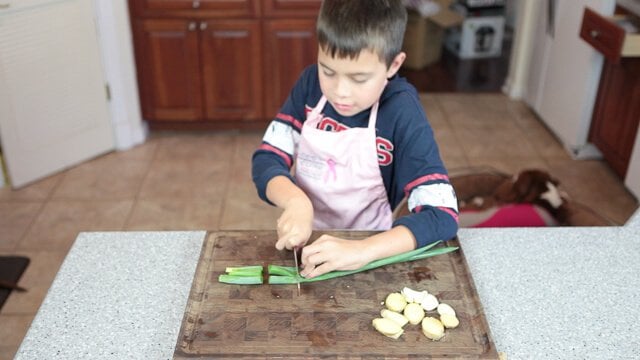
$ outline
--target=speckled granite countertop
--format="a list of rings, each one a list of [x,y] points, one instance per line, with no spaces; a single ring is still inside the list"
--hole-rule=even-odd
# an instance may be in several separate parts
[[[640,359],[640,309],[636,305],[640,295],[640,210],[625,227],[591,228],[541,228],[461,229],[459,237],[485,311],[497,349],[513,359]],[[170,359],[173,353],[200,251],[206,232],[155,232],[81,233],[70,251],[17,354],[16,359]]]
[[[192,232],[137,232],[81,233],[64,261],[17,354],[15,359],[171,359],[189,295],[191,284],[206,233],[202,231]]]

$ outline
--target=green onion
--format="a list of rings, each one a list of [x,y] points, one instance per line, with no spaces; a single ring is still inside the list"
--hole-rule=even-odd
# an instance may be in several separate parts
[[[224,283],[241,285],[258,284],[263,284],[263,279],[262,275],[258,276],[237,276],[226,274],[222,274],[218,276],[218,281]]]
[[[290,284],[320,281],[353,274],[383,266],[402,262],[418,260],[455,251],[459,247],[446,247],[429,250],[443,241],[438,241],[425,247],[374,261],[356,270],[338,271],[334,271],[309,279],[297,275],[294,267],[288,267],[273,265],[269,265],[269,284]]]
[[[228,267],[225,270],[226,274],[221,274],[218,278],[219,282],[227,283],[232,284],[263,284],[263,267],[258,265],[254,266]]]
[[[268,268],[268,274],[273,275],[292,276],[296,276],[297,274],[295,267],[290,267],[275,265],[269,265]]]
[[[226,273],[233,276],[254,276],[261,275],[263,271],[263,267],[261,266],[257,265],[255,266],[232,267],[227,267],[225,270]]]

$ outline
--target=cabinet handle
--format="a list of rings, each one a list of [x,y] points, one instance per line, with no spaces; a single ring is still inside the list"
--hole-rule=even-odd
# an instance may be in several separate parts
[[[202,31],[206,29],[207,29],[208,26],[207,22],[201,22],[199,28]]]
[[[192,6],[195,10],[196,9],[200,7],[200,1],[196,0],[194,0],[192,4]]]
[[[590,36],[595,39],[599,37],[600,36],[600,32],[597,30],[591,30],[589,33]]]
[[[191,31],[195,31],[197,26],[196,22],[190,22],[188,25],[188,30]]]
[[[10,6],[10,4],[8,3],[4,4],[0,4],[0,9],[8,9]]]

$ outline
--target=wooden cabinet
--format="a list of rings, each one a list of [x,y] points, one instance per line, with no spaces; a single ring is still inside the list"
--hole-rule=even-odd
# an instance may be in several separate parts
[[[259,23],[253,20],[220,20],[200,23],[205,25],[201,33],[200,45],[202,65],[202,84],[204,100],[204,118],[211,120],[259,120],[262,116],[262,74],[261,70],[262,62]]]
[[[265,48],[265,90],[266,116],[272,117],[276,115],[302,71],[305,67],[317,61],[317,45],[315,27],[315,20],[309,19],[291,20],[276,19],[265,21],[263,29]]]
[[[134,31],[137,54],[137,66],[143,118],[155,120],[197,120],[202,118],[202,107],[199,44],[199,34],[195,31],[196,23],[192,21],[168,19],[151,19],[147,20],[137,20],[134,24]]]
[[[619,63],[605,62],[600,83],[589,136],[589,140],[602,152],[605,159],[617,174],[624,179],[626,175],[640,121],[640,58],[622,58]]]
[[[260,2],[257,0],[129,0],[130,8],[137,16],[153,16],[174,17],[197,16],[220,17],[224,18],[233,17],[254,17],[258,15]]]
[[[581,32],[581,37],[597,50],[603,54],[605,61],[601,76],[588,139],[602,152],[603,156],[610,166],[621,178],[625,178],[627,171],[640,121],[640,63],[640,35],[627,33],[616,21],[620,21],[620,17],[609,19],[601,16],[587,8],[584,14]]]
[[[140,95],[144,119],[150,121],[152,128],[191,128],[195,125],[207,128],[230,128],[263,127],[277,112],[303,69],[316,61],[317,48],[315,23],[321,0],[129,0]]]

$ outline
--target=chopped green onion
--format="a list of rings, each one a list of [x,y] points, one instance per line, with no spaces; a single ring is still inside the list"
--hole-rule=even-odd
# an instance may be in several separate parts
[[[227,267],[225,270],[226,273],[232,276],[261,276],[263,271],[263,266],[255,266],[233,267]]]
[[[297,275],[297,273],[295,269],[295,267],[290,267],[275,265],[269,265],[268,268],[268,273],[271,275],[295,276]]]
[[[223,283],[243,285],[258,284],[263,284],[263,279],[262,275],[258,276],[237,276],[225,274],[221,274],[218,278],[218,281]]]

